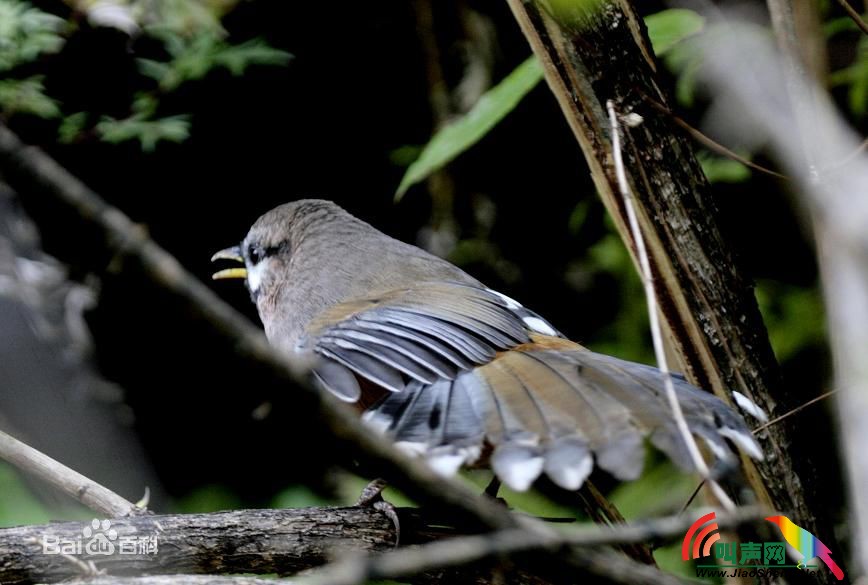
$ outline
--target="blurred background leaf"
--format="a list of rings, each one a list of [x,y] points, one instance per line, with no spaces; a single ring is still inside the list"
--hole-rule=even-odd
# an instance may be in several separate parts
[[[0,462],[0,527],[31,524],[41,524],[49,522],[55,516],[49,513],[45,508],[20,479],[19,475],[8,465],[4,462]]]
[[[114,143],[136,140],[144,151],[152,152],[159,141],[182,142],[189,137],[193,116],[180,112],[167,112],[157,115],[168,95],[221,69],[239,77],[252,66],[284,67],[292,57],[287,51],[273,48],[261,38],[252,38],[239,42],[226,40],[227,33],[221,21],[238,2],[227,0],[155,0],[140,1],[106,0],[71,2],[74,9],[85,14],[90,25],[97,29],[114,29],[129,37],[127,42],[129,53],[137,54],[136,48],[147,46],[143,53],[152,53],[161,58],[137,57],[139,79],[127,79],[134,86],[143,87],[149,79],[156,82],[156,89],[131,92],[124,116],[114,104],[111,109],[64,112],[64,104],[45,87],[43,75],[18,76],[17,72],[32,69],[36,60],[64,50],[68,38],[83,34],[74,12],[65,18],[45,11],[21,0],[0,0],[0,70],[11,73],[0,84],[0,111],[5,116],[30,115],[45,119],[58,119],[57,135],[60,142],[71,143],[95,137]]]
[[[694,11],[687,9],[674,8],[663,10],[645,17],[645,22],[654,51],[658,56],[662,56],[678,44],[690,37],[696,35],[704,29],[705,19]]]
[[[0,109],[4,115],[9,116],[17,114],[30,114],[42,118],[55,118],[60,116],[60,109],[56,101],[46,94],[42,76],[33,76],[25,79],[14,79],[0,80]]]
[[[475,144],[516,107],[527,94],[543,77],[541,65],[532,55],[520,65],[497,85],[486,92],[468,113],[448,123],[434,134],[413,163],[409,165],[396,191],[396,200],[400,199],[411,186],[426,179]],[[668,9],[648,16],[645,20],[653,47],[659,56],[669,52],[680,43],[702,31],[705,19],[693,11],[685,9]],[[565,0],[555,9],[566,14],[581,14],[598,9],[600,3],[596,0]]]
[[[699,161],[708,180],[713,183],[721,182],[732,183],[738,183],[746,181],[750,176],[751,170],[739,161],[713,154],[703,150],[698,153]]]
[[[64,40],[61,34],[67,24],[62,18],[35,8],[28,3],[17,0],[0,0],[0,71],[8,70],[21,63],[31,61],[43,54],[57,52],[63,47]]]
[[[143,151],[149,152],[154,150],[158,142],[162,140],[179,143],[185,140],[190,134],[190,121],[188,116],[182,115],[148,120],[141,114],[135,114],[134,116],[121,120],[105,117],[95,127],[96,132],[106,141],[110,143],[118,143],[133,140],[138,140]]]
[[[435,134],[421,152],[418,158],[408,168],[396,192],[396,199],[400,200],[409,187],[425,179],[476,143],[490,131],[501,119],[511,112],[521,100],[542,78],[542,68],[535,56],[531,56],[497,85],[484,94],[468,113],[459,119],[449,123]]]

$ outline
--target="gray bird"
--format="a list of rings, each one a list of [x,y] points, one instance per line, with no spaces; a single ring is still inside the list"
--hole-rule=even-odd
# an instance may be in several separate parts
[[[543,472],[560,487],[576,491],[596,465],[622,480],[636,479],[643,469],[645,438],[686,471],[695,469],[668,405],[661,375],[658,369],[589,351],[561,335],[548,321],[509,297],[491,289],[457,267],[414,246],[395,240],[326,200],[302,200],[281,205],[258,218],[241,245],[217,252],[213,258],[243,262],[245,267],[218,271],[213,278],[245,278],[271,344],[292,355],[312,353],[319,357],[313,375],[317,383],[341,399],[365,407],[363,418],[409,453],[423,457],[439,472],[452,475],[462,466],[490,464],[496,475],[513,490],[526,490]],[[741,416],[716,397],[675,376],[675,388],[691,432],[705,442],[715,463],[730,464],[736,459],[727,439],[756,459],[763,455]]]

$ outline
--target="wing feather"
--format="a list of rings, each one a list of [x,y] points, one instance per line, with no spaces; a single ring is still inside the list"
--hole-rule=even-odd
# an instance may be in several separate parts
[[[508,297],[484,288],[464,283],[425,283],[333,307],[314,320],[299,347],[310,348],[326,360],[315,372],[318,383],[349,402],[365,393],[356,376],[389,390],[365,415],[365,419],[412,453],[423,454],[435,469],[447,475],[489,451],[494,472],[513,489],[526,490],[542,472],[565,489],[578,489],[595,464],[620,479],[635,479],[643,468],[646,437],[686,471],[694,467],[672,417],[658,369],[591,352],[563,338],[548,322]],[[742,418],[716,398],[675,377],[676,392],[692,432],[704,440],[716,461],[734,461],[727,439],[754,456],[761,454]]]

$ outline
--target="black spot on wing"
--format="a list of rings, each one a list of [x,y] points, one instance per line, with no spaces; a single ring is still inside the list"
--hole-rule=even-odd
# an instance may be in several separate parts
[[[440,424],[441,418],[441,408],[439,404],[435,404],[432,409],[429,416],[428,425],[430,429],[434,430],[438,428]]]

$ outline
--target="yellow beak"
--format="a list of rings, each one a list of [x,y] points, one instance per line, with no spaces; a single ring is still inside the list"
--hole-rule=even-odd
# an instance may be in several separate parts
[[[224,269],[214,273],[212,276],[212,280],[229,279],[245,279],[247,276],[247,272],[246,268],[232,268],[228,269]]]
[[[223,259],[243,263],[244,261],[239,246],[235,246],[218,251],[211,257],[212,262]],[[218,271],[212,275],[212,280],[229,279],[244,279],[248,276],[246,268],[230,268]]]

